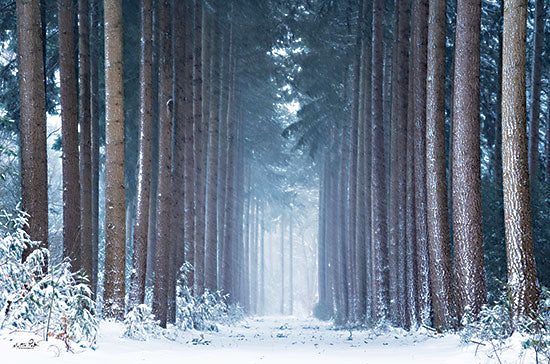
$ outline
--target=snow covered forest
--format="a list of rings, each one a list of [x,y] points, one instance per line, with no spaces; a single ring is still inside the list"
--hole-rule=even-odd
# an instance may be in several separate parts
[[[550,363],[550,177],[550,132],[549,3],[541,0],[0,0],[0,355],[10,363],[181,362],[228,362],[470,363]]]

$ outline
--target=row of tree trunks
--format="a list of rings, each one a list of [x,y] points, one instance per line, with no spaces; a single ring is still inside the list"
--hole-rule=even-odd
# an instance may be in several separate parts
[[[446,5],[444,1],[413,0],[409,12],[409,3],[397,0],[395,6],[393,53],[392,60],[382,61],[382,2],[374,2],[372,12],[372,34],[365,34],[372,42],[372,52],[364,46],[359,58],[353,58],[353,97],[351,101],[351,125],[345,123],[332,135],[338,141],[327,148],[320,174],[319,209],[319,309],[326,309],[338,325],[389,320],[393,325],[407,327],[432,324],[438,331],[447,328],[467,314],[476,317],[486,299],[481,208],[480,131],[480,4],[470,0],[458,0],[457,5],[457,29],[455,42],[453,108],[449,158],[453,189],[450,197],[447,187],[445,132]],[[518,0],[505,3],[502,86],[503,127],[502,138],[497,134],[495,145],[502,148],[509,286],[515,316],[530,313],[536,308],[537,289],[530,216],[525,97],[525,49],[526,3]],[[537,138],[538,103],[540,76],[534,63],[530,139]],[[391,156],[384,146],[384,129],[381,123],[385,114],[391,114]],[[383,109],[383,89],[388,87],[392,87],[392,112]],[[529,164],[537,163],[538,140],[530,144]],[[454,236],[454,256],[451,251],[451,233],[449,227],[449,203],[452,208],[452,224]],[[385,160],[390,157],[389,183],[385,178]],[[342,171],[337,177],[327,173],[330,165]],[[383,80],[383,69],[392,71],[392,81]],[[385,208],[386,190],[388,186],[390,203],[387,217]],[[342,226],[355,230],[353,239],[343,231]],[[534,58],[540,58],[539,52],[535,43]],[[533,182],[537,167],[530,167]],[[364,82],[365,75],[372,75],[371,82]],[[345,174],[349,166],[351,179],[347,180]],[[359,4],[359,20],[364,10]],[[543,11],[539,3],[537,14]],[[348,180],[349,188],[342,188]],[[348,84],[346,71],[344,85]],[[366,267],[365,275],[360,267]]]

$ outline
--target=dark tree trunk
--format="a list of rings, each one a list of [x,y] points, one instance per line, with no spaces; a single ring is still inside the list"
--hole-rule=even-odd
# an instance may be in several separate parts
[[[92,0],[91,15],[91,47],[90,70],[90,84],[91,98],[90,109],[91,131],[91,163],[92,185],[92,226],[91,231],[92,235],[91,239],[92,249],[92,261],[91,286],[95,298],[97,291],[99,240],[99,171],[100,167],[99,154],[99,121],[100,117],[99,102],[99,59],[101,55],[99,37],[99,14],[100,0]]]
[[[426,171],[427,193],[427,216],[431,290],[433,310],[433,325],[438,329],[443,329],[449,326],[454,315],[453,309],[452,282],[452,263],[447,200],[445,144],[445,84],[446,0],[430,0],[429,9],[427,82],[426,123]]]
[[[63,256],[70,259],[72,271],[78,271],[81,267],[80,224],[80,195],[79,162],[78,111],[78,106],[74,32],[74,16],[75,12],[73,0],[58,0],[59,39],[59,66],[60,88],[60,103],[61,107],[63,156],[62,160],[63,172]]]
[[[486,289],[483,244],[481,205],[480,148],[480,128],[479,101],[480,80],[479,76],[480,64],[480,2],[473,0],[457,0],[457,29],[455,43],[455,62],[453,112],[452,180],[454,264],[455,269],[457,309],[459,320],[463,317],[467,306],[471,314],[477,315],[486,299]]]
[[[171,190],[172,138],[172,64],[171,41],[171,6],[169,0],[159,0],[159,30],[160,34],[159,55],[159,164],[157,200],[157,240],[155,264],[155,275],[153,309],[156,319],[160,321],[161,327],[166,327],[167,317],[168,294],[170,267],[169,263],[171,250],[170,232],[171,200],[170,194]]]
[[[145,277],[146,273],[149,213],[151,167],[152,108],[152,0],[142,0],[141,19],[140,79],[140,109],[139,132],[138,179],[133,238],[133,268],[130,280],[129,303],[129,310],[145,301]]]
[[[106,317],[122,320],[124,316],[125,308],[124,296],[125,292],[125,249],[126,245],[125,206],[124,133],[124,111],[122,38],[123,34],[122,9],[122,0],[112,0],[104,1],[105,47],[105,77],[106,109],[105,116],[106,120],[105,177],[105,270],[104,293],[104,311]]]
[[[17,20],[17,43],[18,49],[17,58],[19,74],[18,80],[19,88],[20,116],[20,158],[21,180],[21,207],[28,215],[25,229],[31,240],[39,242],[42,248],[48,248],[47,152],[46,151],[46,123],[44,73],[40,19],[40,10],[38,1],[32,1],[16,0]],[[28,248],[23,253],[23,261],[27,258],[34,248]]]
[[[530,96],[531,100],[529,138],[529,168],[530,184],[532,188],[535,187],[538,174],[539,152],[539,127],[541,82],[542,54],[543,46],[545,13],[544,4],[544,0],[535,0],[535,18],[534,43],[532,61],[531,84],[531,89]],[[509,6],[515,6],[515,3],[510,3]]]
[[[82,270],[90,278],[93,270],[92,227],[92,186],[91,153],[91,134],[90,97],[90,47],[89,0],[79,0],[78,4],[79,34],[79,109],[80,131],[80,195],[81,209],[80,213],[81,219],[81,229],[80,234]]]
[[[375,316],[376,321],[380,322],[388,318],[389,288],[387,232],[386,213],[386,186],[385,182],[386,160],[384,139],[382,86],[383,72],[383,1],[375,0],[373,5],[372,48],[372,131],[371,139],[372,153],[372,242],[373,249]]]
[[[406,293],[405,264],[406,236],[405,227],[406,197],[405,193],[406,171],[406,146],[407,138],[406,133],[407,121],[408,61],[409,39],[409,17],[410,9],[409,2],[397,0],[395,6],[396,24],[394,30],[394,60],[392,90],[392,115],[390,190],[390,214],[389,218],[390,226],[390,270],[390,283],[391,317],[393,324],[403,326]]]

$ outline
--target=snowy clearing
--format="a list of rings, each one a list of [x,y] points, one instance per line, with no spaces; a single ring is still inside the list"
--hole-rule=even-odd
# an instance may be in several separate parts
[[[29,337],[22,334],[4,334],[0,340],[0,351],[3,363],[17,364],[82,363],[120,364],[127,363],[237,363],[241,364],[254,363],[342,363],[383,364],[398,363],[499,363],[489,346],[463,345],[457,335],[438,336],[426,331],[409,332],[393,329],[381,334],[370,330],[353,331],[351,338],[349,330],[332,330],[331,324],[313,319],[300,319],[292,317],[258,317],[248,319],[234,326],[220,326],[219,332],[203,332],[193,331],[179,332],[175,340],[164,338],[151,340],[146,343],[121,337],[123,324],[102,321],[96,350],[84,350],[75,354],[66,352],[61,342],[40,342],[35,349],[17,349],[13,347],[15,343],[28,341]],[[534,357],[529,353],[521,353],[520,339],[513,337],[505,351],[499,354],[502,363],[534,363]]]

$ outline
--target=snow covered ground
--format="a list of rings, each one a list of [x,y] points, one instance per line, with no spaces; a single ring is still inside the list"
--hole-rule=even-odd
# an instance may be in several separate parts
[[[175,341],[165,338],[142,342],[120,337],[123,330],[122,324],[102,322],[96,350],[81,350],[75,349],[76,353],[65,352],[62,342],[41,342],[33,349],[19,349],[12,347],[18,342],[26,342],[30,337],[20,334],[3,335],[0,339],[0,363],[12,364],[89,363],[114,364],[137,363],[158,363],[162,364],[183,363],[265,364],[352,363],[371,364],[412,363],[433,364],[452,363],[498,363],[489,345],[461,344],[458,335],[439,336],[426,331],[410,333],[400,330],[391,330],[383,334],[367,331],[353,331],[351,337],[349,331],[332,329],[330,324],[313,319],[302,319],[290,317],[258,317],[248,319],[234,326],[221,326],[219,332],[205,332],[189,331],[180,333]],[[511,340],[511,345],[499,356],[502,363],[534,363],[534,358],[528,354],[521,354],[519,340]]]

